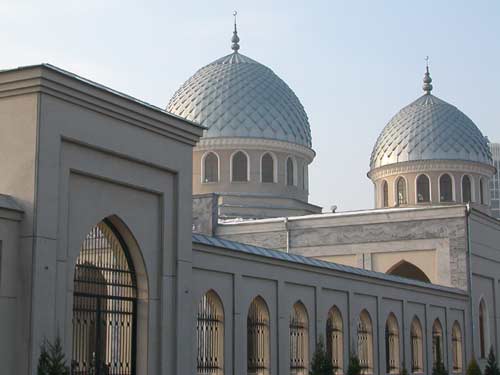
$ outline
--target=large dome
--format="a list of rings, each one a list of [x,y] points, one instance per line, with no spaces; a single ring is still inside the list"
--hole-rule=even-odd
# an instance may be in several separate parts
[[[372,152],[370,164],[372,169],[395,163],[422,160],[462,160],[483,163],[491,165],[492,161],[487,141],[475,124],[467,116],[454,106],[430,94],[432,87],[429,82],[428,92],[400,111],[390,120],[379,136]]]
[[[196,122],[206,127],[204,138],[239,137],[262,138],[290,142],[311,148],[311,131],[306,113],[298,98],[285,82],[278,77],[271,69],[241,54],[235,49],[234,53],[221,58],[200,69],[189,79],[185,82],[172,98],[167,107],[167,111]]]

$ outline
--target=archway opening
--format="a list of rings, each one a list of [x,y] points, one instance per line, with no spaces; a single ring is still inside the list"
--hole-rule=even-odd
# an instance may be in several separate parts
[[[103,375],[112,374],[135,375],[135,368],[137,309],[137,287],[136,274],[126,244],[108,220],[104,220],[91,229],[82,243],[75,267],[74,278],[73,315],[72,373]]]
[[[407,261],[403,260],[396,264],[387,271],[387,274],[403,277],[420,281],[430,283],[431,281],[427,276],[420,268],[413,264]]]

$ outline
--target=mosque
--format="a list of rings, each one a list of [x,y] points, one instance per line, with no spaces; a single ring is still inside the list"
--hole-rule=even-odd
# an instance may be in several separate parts
[[[316,343],[322,339],[336,375],[346,374],[350,354],[358,355],[364,375],[398,374],[405,368],[414,375],[429,374],[439,357],[451,374],[464,374],[468,362],[475,357],[483,367],[490,348],[499,356],[500,272],[500,222],[491,216],[489,183],[496,172],[488,142],[474,122],[457,108],[432,94],[432,80],[427,66],[421,96],[402,109],[389,121],[374,144],[368,175],[374,185],[374,208],[360,211],[322,213],[322,208],[308,201],[308,168],[315,158],[308,116],[293,90],[268,67],[242,54],[235,22],[231,53],[199,69],[174,95],[164,110],[47,63],[0,71],[0,337],[0,361],[4,374],[36,374],[41,343],[59,337],[72,374],[89,375],[195,374],[200,375],[307,375]]]

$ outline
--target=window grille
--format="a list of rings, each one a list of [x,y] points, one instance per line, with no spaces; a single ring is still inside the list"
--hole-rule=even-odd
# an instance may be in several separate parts
[[[204,176],[203,180],[205,183],[218,182],[219,178],[219,173],[218,166],[219,168],[219,163],[217,155],[212,152],[210,152],[205,156],[204,161]]]
[[[429,178],[425,175],[420,175],[417,179],[417,202],[420,203],[430,202],[430,183]]]
[[[223,370],[224,334],[224,321],[221,301],[215,293],[210,291],[203,296],[198,305],[197,320],[197,367],[198,375],[223,375]]]
[[[452,363],[453,372],[456,372],[460,373],[462,370],[462,343],[461,330],[458,322],[455,322],[452,329],[452,353],[453,365]]]
[[[443,202],[452,202],[453,200],[453,191],[452,180],[450,176],[451,175],[445,174],[440,177],[440,201]]]
[[[293,307],[293,310],[290,319],[290,374],[304,375],[308,374],[308,320],[307,313],[304,306],[300,303],[296,303]]]
[[[137,289],[135,272],[129,255],[126,246],[109,222],[103,221],[93,228],[84,240],[76,263],[74,277],[73,320],[73,336],[71,370],[71,374],[116,375],[135,375]]]
[[[412,364],[411,362],[412,368],[411,366],[412,373],[419,373],[423,372],[423,346],[422,329],[420,323],[417,318],[414,318],[411,327],[411,358]]]
[[[241,151],[237,151],[233,156],[232,161],[232,182],[248,182],[248,159],[246,154]]]
[[[358,346],[358,355],[360,363],[362,370],[362,374],[373,374],[373,348],[372,327],[371,320],[367,312],[363,311],[360,316],[358,324],[357,342]]]
[[[406,181],[401,176],[397,181],[397,201],[398,205],[403,205],[407,204],[407,202]]]
[[[386,368],[388,373],[399,373],[399,331],[396,319],[391,313],[386,323],[385,334],[386,360]]]
[[[269,313],[266,305],[263,299],[258,296],[252,303],[249,309],[247,320],[247,367],[249,375],[269,375],[269,370],[270,366],[269,362],[270,350],[270,332]]]
[[[328,318],[326,328],[326,344],[327,354],[330,359],[336,375],[339,375],[343,373],[343,325],[341,315],[339,311],[336,307],[333,307],[328,314]]]
[[[466,175],[462,177],[462,201],[465,203],[471,202],[471,196],[472,198],[471,189],[471,182],[470,178]]]

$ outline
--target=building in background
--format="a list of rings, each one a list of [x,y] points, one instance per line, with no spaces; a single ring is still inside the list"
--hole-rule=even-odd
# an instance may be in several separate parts
[[[496,172],[493,176],[490,182],[491,208],[491,214],[498,219],[500,219],[500,143],[490,143],[490,147],[492,155],[493,163],[496,168]]]

